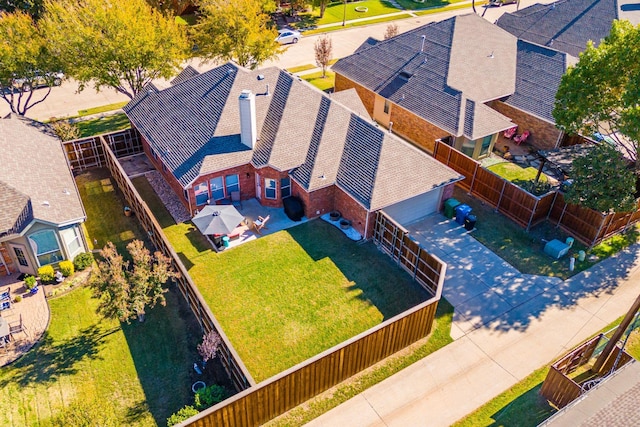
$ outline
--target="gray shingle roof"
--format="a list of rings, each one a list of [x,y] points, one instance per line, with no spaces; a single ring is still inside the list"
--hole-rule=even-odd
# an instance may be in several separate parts
[[[178,84],[184,81],[196,76],[200,74],[197,70],[190,65],[189,65],[183,69],[175,78],[171,80],[170,84],[173,85]]]
[[[560,0],[550,4],[536,4],[512,13],[505,13],[496,21],[497,25],[522,40],[528,41],[539,45],[551,47],[556,50],[567,53],[575,57],[586,48],[587,41],[591,40],[597,44],[609,34],[613,20],[618,18],[618,5],[616,0]]]
[[[505,100],[506,103],[515,107],[533,114],[552,123],[556,122],[552,115],[557,91],[562,77],[573,58],[564,53],[523,41],[518,41],[516,88],[515,92]]]
[[[373,91],[454,135],[464,135],[473,138],[471,134],[465,134],[461,121],[476,113],[476,108],[465,114],[464,98],[470,98],[479,103],[509,95],[515,88],[515,64],[513,60],[516,50],[516,39],[473,13],[426,25],[375,44],[365,43],[353,54],[338,61],[333,67],[334,71]],[[490,122],[480,126],[486,128],[492,126]]]
[[[12,229],[22,213],[27,211],[28,217],[54,224],[82,221],[86,217],[78,193],[59,139],[54,135],[46,125],[27,119],[14,116],[0,119],[0,178],[2,214],[0,214],[0,233]],[[13,232],[20,232],[26,223],[22,222]]]
[[[424,153],[411,149],[408,144],[376,127],[366,114],[360,117],[357,113],[366,112],[360,101],[356,114],[339,101],[343,99],[354,105],[356,98],[353,92],[333,98],[281,70],[270,68],[250,72],[229,63],[181,82],[164,90],[141,95],[125,106],[125,111],[135,126],[185,187],[200,175],[214,172],[252,162],[257,167],[267,166],[280,170],[291,170],[291,176],[309,192],[330,185],[337,184],[364,206],[372,208],[392,204],[461,178],[458,174]],[[256,119],[259,138],[253,151],[240,142],[239,106],[237,98],[245,88],[256,94]],[[386,152],[400,153],[410,157],[405,159],[382,154]],[[411,176],[412,185],[398,184],[407,174]],[[421,175],[416,185],[414,175]],[[389,190],[395,184],[397,189]]]

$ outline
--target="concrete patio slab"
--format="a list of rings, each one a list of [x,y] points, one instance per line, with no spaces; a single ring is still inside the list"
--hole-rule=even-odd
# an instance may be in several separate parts
[[[456,306],[472,298],[489,290],[485,283],[479,280],[476,280],[475,276],[468,271],[453,265],[449,265],[447,268],[447,272],[445,281],[446,285],[443,290],[443,294],[448,301],[453,305]]]

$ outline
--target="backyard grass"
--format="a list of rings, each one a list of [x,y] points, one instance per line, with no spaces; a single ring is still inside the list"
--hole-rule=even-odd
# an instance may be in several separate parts
[[[49,301],[51,312],[51,323],[42,340],[23,357],[11,365],[0,370],[0,426],[51,425],[112,425],[146,426],[165,425],[167,417],[184,405],[192,402],[191,381],[191,361],[195,359],[196,338],[186,332],[189,327],[179,313],[179,301],[173,293],[167,294],[168,305],[148,311],[145,323],[121,324],[114,320],[105,320],[96,314],[97,300],[91,297],[90,288],[81,287],[64,296]],[[67,416],[77,416],[85,412],[89,418],[86,424],[69,424]]]
[[[126,245],[134,239],[143,239],[146,234],[134,216],[128,217],[124,215],[124,201],[106,167],[101,169],[93,169],[83,173],[76,177],[76,181],[88,218],[87,222],[83,224],[88,245],[90,249],[102,249],[108,241],[113,242],[121,254],[125,249]]]
[[[531,167],[523,168],[515,163],[509,162],[502,162],[489,166],[487,169],[511,182],[518,181],[533,181],[538,173],[538,169]],[[540,181],[544,182],[548,181],[545,175],[541,174]]]
[[[301,76],[301,78],[310,83],[322,91],[326,91],[334,88],[335,84],[335,73],[331,71],[327,70],[326,73],[326,77],[322,78],[322,71],[318,72],[304,75]]]
[[[80,137],[82,138],[101,134],[129,128],[130,127],[130,123],[127,117],[123,112],[109,116],[90,120],[86,120],[75,122],[80,130]]]
[[[318,68],[319,67],[315,64],[306,64],[304,65],[288,68],[287,71],[293,74],[297,73]],[[338,57],[329,61],[329,65],[332,65],[338,61]]]
[[[112,111],[120,109],[124,107],[129,102],[127,101],[124,102],[114,103],[82,110],[77,111],[79,117],[90,115],[97,114],[104,112]]]
[[[528,232],[501,214],[495,212],[492,207],[470,196],[462,189],[456,188],[454,194],[456,199],[472,207],[473,213],[478,219],[475,230],[471,235],[522,273],[560,277],[565,279],[589,268],[598,262],[613,255],[622,249],[638,241],[640,234],[637,227],[632,228],[628,233],[615,236],[594,247],[590,250],[576,239],[568,255],[558,260],[551,258],[543,252],[545,242],[554,239],[565,240],[568,235],[559,228],[546,221],[532,228]],[[576,254],[582,249],[588,254],[584,262],[576,260],[574,272],[569,270],[569,257]],[[596,260],[590,260],[591,255],[597,256]]]
[[[439,303],[436,315],[434,328],[430,336],[414,344],[368,369],[339,384],[320,395],[315,397],[266,424],[266,427],[295,426],[303,425],[378,383],[443,347],[453,341],[450,335],[451,324],[454,308],[443,298]]]
[[[135,178],[134,184],[162,225],[169,240],[185,264],[203,296],[255,380],[259,382],[350,338],[428,299],[429,294],[410,280],[409,276],[371,243],[359,244],[349,240],[336,228],[320,220],[316,220],[266,236],[219,254],[212,251],[209,244],[191,223],[175,224],[144,178]]]

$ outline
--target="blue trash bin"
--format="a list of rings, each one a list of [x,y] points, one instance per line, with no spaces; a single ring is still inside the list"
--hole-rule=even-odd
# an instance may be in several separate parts
[[[229,242],[230,240],[228,236],[224,236],[223,238],[222,236],[222,242],[224,247],[227,248],[229,247]]]
[[[464,225],[464,222],[468,215],[471,213],[472,209],[469,205],[463,204],[462,204],[455,207],[455,212],[456,222],[461,225]]]

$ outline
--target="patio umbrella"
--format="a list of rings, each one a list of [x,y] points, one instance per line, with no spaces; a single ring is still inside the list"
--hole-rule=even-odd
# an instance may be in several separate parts
[[[193,224],[205,235],[228,234],[240,224],[244,220],[244,216],[238,212],[236,208],[232,205],[207,205],[195,216],[192,219]]]

